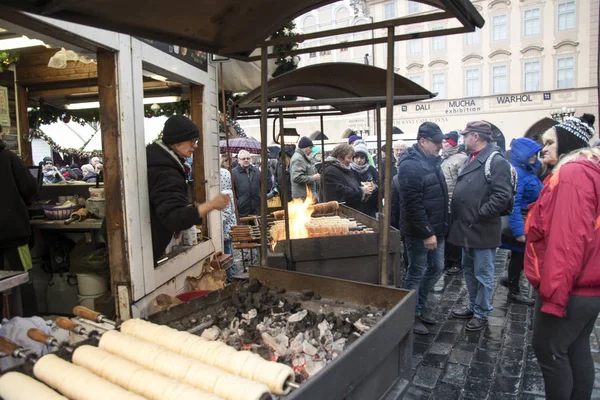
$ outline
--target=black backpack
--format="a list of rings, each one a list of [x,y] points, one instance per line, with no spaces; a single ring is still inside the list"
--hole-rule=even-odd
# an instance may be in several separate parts
[[[512,196],[510,201],[506,209],[500,212],[500,216],[507,216],[512,214],[514,210],[515,200],[516,195],[518,190],[518,175],[516,170],[502,155],[499,151],[495,150],[488,157],[485,163],[484,170],[486,180],[490,185],[492,181],[491,167],[491,163],[495,155],[500,155],[508,163],[511,170],[511,174],[510,183],[512,191]]]

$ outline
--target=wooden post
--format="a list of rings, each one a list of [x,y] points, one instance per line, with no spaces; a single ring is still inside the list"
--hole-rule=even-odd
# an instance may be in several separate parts
[[[117,62],[116,53],[108,51],[99,51],[97,55],[98,77],[98,88],[100,108],[99,115],[102,134],[103,162],[106,214],[107,244],[110,268],[112,294],[115,298],[117,316],[122,319],[130,317],[130,273],[127,261],[127,247],[126,242],[122,185],[123,185],[122,165],[120,151],[120,137],[117,74]]]
[[[204,86],[196,85],[191,85],[190,90],[190,103],[191,119],[197,126],[200,132],[198,140],[198,145],[193,154],[193,162],[194,196],[196,203],[203,203],[207,201],[207,183],[205,171],[204,159],[203,110],[203,100]],[[202,236],[208,236],[208,226],[207,217],[203,219]]]
[[[29,140],[29,128],[27,106],[27,89],[23,85],[15,84],[16,98],[16,105],[18,129],[19,147],[21,156],[26,165],[33,165],[32,151],[31,144]]]

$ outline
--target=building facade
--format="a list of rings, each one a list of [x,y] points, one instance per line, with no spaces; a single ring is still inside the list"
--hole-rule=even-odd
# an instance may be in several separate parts
[[[598,115],[598,52],[599,0],[474,0],[474,4],[486,22],[483,28],[472,33],[397,42],[395,50],[395,72],[409,78],[438,95],[432,100],[394,107],[394,125],[402,130],[406,139],[414,139],[419,125],[426,120],[438,123],[444,131],[464,128],[467,122],[474,120],[486,120],[498,126],[509,140],[523,135],[527,128],[543,117],[549,117],[552,110],[565,108],[576,110],[576,115],[586,112]],[[357,24],[365,20],[379,21],[407,16],[435,12],[435,8],[416,2],[401,0],[368,0],[364,10],[349,1],[335,3],[297,18],[296,23],[301,32],[310,32]],[[331,51],[326,54],[308,54],[302,56],[300,67],[319,62],[367,62],[383,69],[387,64],[386,45],[375,45]],[[363,113],[331,118],[325,124],[325,132],[332,141],[340,141],[346,127],[361,131],[367,136],[374,134],[374,113]],[[450,21],[437,21],[396,28],[396,35],[428,30],[454,27]],[[307,118],[288,122],[302,134],[307,134],[318,128],[319,120]],[[385,36],[386,29],[363,33],[361,38]],[[359,38],[327,38],[341,42]],[[252,126],[247,126],[249,133],[259,132]]]

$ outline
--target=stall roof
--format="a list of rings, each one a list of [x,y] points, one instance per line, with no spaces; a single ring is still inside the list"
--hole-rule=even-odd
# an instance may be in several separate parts
[[[285,111],[285,116],[300,115],[304,112],[330,114],[348,114],[373,109],[379,104],[385,104],[386,88],[386,70],[373,66],[355,63],[322,63],[301,68],[281,75],[269,81],[267,86],[269,101],[284,96],[291,96],[312,99],[281,103]],[[414,82],[400,75],[395,74],[394,81],[394,104],[396,105],[436,97],[432,93]],[[258,87],[236,102],[237,118],[258,118],[260,114],[261,88]],[[297,110],[298,107],[329,105],[334,109]],[[269,103],[268,107],[278,109],[279,102]],[[275,116],[279,110],[273,110]]]
[[[221,55],[244,60],[274,32],[295,18],[313,9],[335,2],[337,0],[296,0],[292,1],[270,0],[253,0],[249,1],[229,0],[179,0],[168,2],[160,0],[88,0],[84,1],[62,0],[0,0],[0,5],[33,13],[124,33]],[[469,0],[415,0],[439,8],[446,18],[456,18],[468,31],[483,26],[484,20]],[[370,29],[368,23],[359,29]]]

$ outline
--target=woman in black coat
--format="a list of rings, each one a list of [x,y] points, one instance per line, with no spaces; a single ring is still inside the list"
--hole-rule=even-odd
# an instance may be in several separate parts
[[[360,204],[357,210],[372,217],[375,217],[378,210],[378,186],[379,184],[378,173],[375,167],[368,164],[368,153],[367,146],[361,143],[354,146],[355,153],[353,160],[353,162],[349,165],[356,175],[359,182],[363,185],[372,185],[373,190],[367,201]]]
[[[324,177],[325,197],[325,201],[332,201],[345,202],[347,206],[358,210],[362,203],[366,202],[373,191],[370,186],[362,186],[353,170],[350,168],[355,152],[353,147],[347,144],[343,143],[334,148],[330,155],[325,161],[325,173]]]
[[[197,126],[189,119],[180,115],[173,115],[165,123],[162,140],[156,142],[147,146],[148,183],[150,206],[153,254],[155,263],[163,255],[169,243],[174,235],[201,223],[204,216],[213,210],[221,210],[228,206],[230,198],[227,194],[221,194],[205,203],[193,205],[189,204],[187,192],[187,176],[184,165],[185,159],[191,157],[197,145],[199,134]]]

